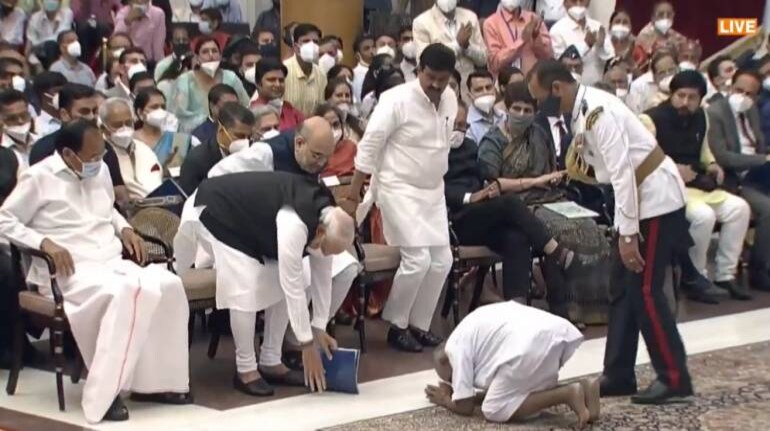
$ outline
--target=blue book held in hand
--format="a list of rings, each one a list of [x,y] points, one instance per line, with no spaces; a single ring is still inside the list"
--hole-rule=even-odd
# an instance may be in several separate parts
[[[321,354],[326,380],[327,390],[332,391],[345,393],[358,394],[358,369],[360,354],[360,350],[339,348],[339,349],[332,351],[333,357],[330,361],[322,351]]]

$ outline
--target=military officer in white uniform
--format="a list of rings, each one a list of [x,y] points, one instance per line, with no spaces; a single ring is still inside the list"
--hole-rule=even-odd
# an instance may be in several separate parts
[[[557,61],[548,60],[538,64],[532,73],[528,85],[531,92],[547,115],[571,115],[572,127],[576,137],[568,151],[567,169],[572,177],[585,182],[611,184],[616,196],[614,223],[618,234],[619,261],[613,276],[610,317],[601,389],[604,396],[637,394],[630,398],[634,403],[661,404],[692,395],[693,390],[686,364],[686,354],[672,314],[663,291],[666,269],[691,244],[685,216],[685,189],[674,162],[663,153],[653,136],[621,100],[600,90],[577,84],[567,68]],[[634,371],[639,330],[643,336],[657,377],[648,388],[638,393]]]

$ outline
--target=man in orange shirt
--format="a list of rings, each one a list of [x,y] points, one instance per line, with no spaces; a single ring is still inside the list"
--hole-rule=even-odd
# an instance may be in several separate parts
[[[499,11],[489,16],[484,22],[484,37],[488,53],[488,63],[490,72],[496,76],[503,67],[512,65],[522,70],[525,75],[535,64],[538,60],[553,57],[553,53],[550,36],[547,27],[539,17],[533,12],[522,10],[522,0],[500,0],[501,7]]]

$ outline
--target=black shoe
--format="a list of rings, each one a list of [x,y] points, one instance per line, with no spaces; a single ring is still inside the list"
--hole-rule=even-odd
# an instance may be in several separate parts
[[[302,354],[301,350],[286,350],[282,352],[282,363],[288,368],[292,370],[303,371]]]
[[[395,349],[407,352],[418,353],[423,350],[423,346],[411,333],[408,329],[401,329],[394,326],[391,326],[388,332],[387,339],[389,345]]]
[[[435,347],[442,343],[443,339],[429,331],[423,331],[417,328],[411,327],[410,326],[409,330],[411,334],[422,346],[427,347]]]
[[[268,384],[264,378],[260,378],[254,381],[245,384],[236,373],[233,379],[233,385],[235,389],[248,395],[257,396],[272,396],[274,393],[274,389]]]
[[[635,404],[650,404],[657,405],[671,403],[683,402],[688,397],[693,395],[693,391],[691,387],[679,389],[673,389],[658,380],[655,380],[644,390],[636,395],[631,396],[631,402]]]
[[[736,284],[734,280],[728,280],[724,281],[716,282],[714,284],[718,287],[727,290],[732,298],[738,300],[751,300],[753,297],[742,287]]]
[[[185,393],[167,392],[163,392],[161,393],[132,393],[130,396],[130,400],[138,402],[149,402],[174,405],[186,405],[194,403],[193,395],[189,392]]]
[[[353,324],[354,320],[353,316],[343,311],[340,311],[336,314],[335,319],[335,323],[338,325],[345,326],[349,326]]]
[[[272,385],[289,386],[301,387],[305,386],[304,373],[303,371],[292,370],[280,375],[272,375],[262,369],[258,369],[263,379],[268,383]]]
[[[719,300],[711,293],[714,289],[718,289],[718,287],[714,286],[707,278],[699,274],[693,281],[682,281],[682,290],[684,291],[687,298],[693,301],[708,304],[719,304]]]
[[[129,413],[127,408],[120,397],[118,395],[112,403],[105,414],[102,420],[107,421],[125,421],[129,419]]]
[[[600,378],[600,397],[616,397],[633,395],[637,393],[637,386],[635,381],[626,382],[614,381],[603,375]]]

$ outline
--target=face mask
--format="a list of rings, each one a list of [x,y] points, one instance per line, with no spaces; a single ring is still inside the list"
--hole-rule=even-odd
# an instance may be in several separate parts
[[[60,4],[60,0],[44,0],[43,3],[43,9],[47,12],[53,12],[57,10],[58,10]]]
[[[248,148],[250,143],[249,139],[237,139],[239,140],[232,141],[230,145],[228,150],[230,154],[234,154]]]
[[[157,128],[161,128],[164,125],[169,113],[163,109],[155,109],[147,114],[145,118],[144,122],[149,125]]]
[[[216,74],[217,70],[218,70],[220,65],[220,61],[209,61],[211,62],[207,62],[201,63],[201,70],[208,75],[213,78]]]
[[[486,114],[490,113],[495,103],[495,99],[496,99],[494,95],[485,95],[474,99],[473,103],[476,108],[480,111]]]
[[[629,35],[631,31],[630,27],[623,25],[618,24],[611,26],[610,31],[611,36],[615,39],[620,40],[625,39]]]
[[[138,63],[129,67],[127,71],[127,75],[129,80],[137,73],[146,72],[147,70],[146,66],[142,63]]]
[[[67,53],[71,56],[75,58],[79,58],[81,56],[82,50],[80,43],[77,41],[71,43],[66,47]]]
[[[202,6],[203,4],[203,0],[189,0],[189,2],[190,6],[194,8],[198,8]]]
[[[12,126],[5,127],[5,133],[16,141],[22,143],[26,143],[29,136],[32,124],[31,121],[20,125]]]
[[[448,14],[455,10],[457,5],[457,0],[437,0],[436,3],[437,6],[443,13]]]
[[[309,63],[315,63],[318,59],[319,51],[319,47],[316,43],[311,41],[303,44],[300,48],[300,57],[304,62]]]
[[[743,113],[747,111],[752,107],[753,101],[745,95],[736,93],[729,96],[728,101],[731,107],[734,112],[739,114]]]
[[[113,58],[118,59],[125,50],[125,48],[119,48],[112,51]]]
[[[553,95],[549,95],[549,97],[540,105],[540,109],[543,113],[545,115],[549,117],[557,117],[561,115],[561,98]]]
[[[185,43],[181,42],[183,43],[175,43],[173,49],[173,53],[176,58],[180,59],[186,56],[189,52],[189,43]]]
[[[319,66],[325,75],[329,70],[336,65],[336,58],[328,54],[325,54],[319,59],[318,64]]]
[[[43,95],[47,100],[48,103],[53,109],[58,111],[59,107],[59,93],[57,93],[53,95],[47,93]]]
[[[146,5],[134,5],[134,8],[138,10],[143,14],[144,14],[147,12],[148,6]]]
[[[680,71],[693,70],[697,70],[697,65],[692,62],[688,61],[683,61],[679,63],[679,67]]]
[[[264,140],[268,140],[280,135],[280,132],[276,129],[271,129],[262,134],[262,139]]]
[[[515,9],[521,6],[522,0],[501,0],[500,5],[505,9],[510,12],[511,12]]]
[[[670,75],[661,80],[658,85],[660,90],[665,93],[670,93],[670,84],[673,78],[673,75]]]
[[[274,98],[276,99],[271,99],[268,103],[269,105],[274,107],[275,108],[280,112],[282,109],[283,103],[283,99],[279,98]]]
[[[23,92],[25,91],[26,87],[26,81],[23,77],[16,75],[15,74],[12,78],[12,88],[18,91]]]
[[[572,6],[567,11],[571,18],[576,21],[580,21],[584,19],[586,15],[586,7],[580,6]]]
[[[510,114],[509,112],[508,119],[508,125],[511,131],[516,132],[520,132],[525,130],[530,127],[534,120],[534,115],[526,115]]]
[[[256,66],[253,66],[249,68],[244,72],[244,77],[246,80],[252,84],[256,85]]]
[[[581,84],[582,80],[582,75],[579,74],[575,72],[571,72],[571,74],[574,80],[579,84]]]
[[[416,45],[413,41],[409,41],[402,46],[401,51],[404,57],[413,60],[416,58]]]
[[[383,54],[388,55],[394,58],[395,58],[396,54],[393,48],[392,49],[389,45],[385,45],[377,49],[376,54],[377,55],[381,55]]]
[[[209,35],[214,32],[213,31],[211,24],[211,22],[207,21],[202,21],[198,23],[198,25],[199,31],[204,35]]]
[[[334,142],[339,142],[342,138],[343,134],[343,130],[340,128],[333,130],[333,134]]]
[[[336,108],[342,112],[344,114],[349,114],[351,109],[350,104],[346,103],[341,103],[336,106]]]
[[[671,28],[673,24],[673,20],[666,18],[663,19],[655,20],[654,25],[655,29],[659,32],[663,34],[666,34]]]
[[[452,149],[456,149],[460,147],[463,143],[465,138],[465,132],[454,130],[450,136],[449,140],[450,148]]]
[[[85,162],[81,159],[76,155],[82,166],[82,167],[80,172],[75,171],[78,176],[82,179],[92,178],[97,176],[101,170],[102,161],[89,162]]]
[[[622,88],[617,88],[615,92],[616,96],[621,99],[625,99],[629,92],[628,89]]]
[[[763,88],[767,91],[770,91],[770,76],[769,76],[764,79],[762,84]]]
[[[121,148],[126,149],[130,146],[133,141],[133,135],[134,131],[131,127],[125,126],[111,133],[111,137],[107,140],[117,146]]]
[[[337,64],[341,64],[344,58],[344,55],[342,50],[338,50],[337,53],[336,58],[336,62]]]
[[[218,7],[223,8],[230,5],[230,0],[217,0],[216,2]]]

